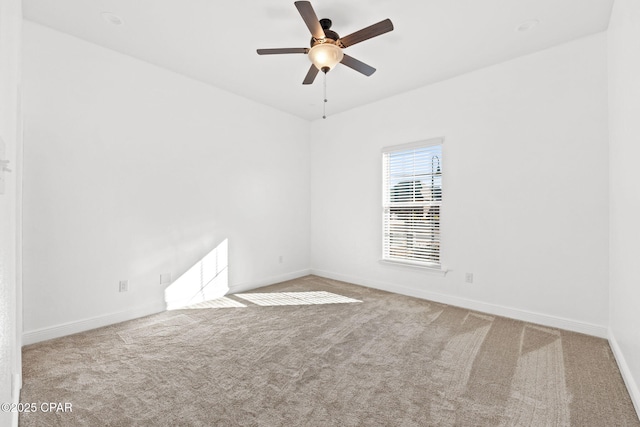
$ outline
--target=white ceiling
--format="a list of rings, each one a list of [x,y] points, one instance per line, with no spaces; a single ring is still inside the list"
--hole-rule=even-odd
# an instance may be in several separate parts
[[[291,47],[309,47],[310,33],[291,0],[23,0],[24,14],[27,19],[190,77],[309,120],[321,118],[323,105],[323,77],[321,72],[313,85],[303,86],[302,82],[311,63],[304,54],[258,56],[256,48]],[[311,0],[318,18],[330,18],[333,22],[332,30],[343,36],[387,18],[393,20],[394,31],[349,47],[344,52],[378,69],[370,78],[340,64],[327,75],[328,115],[343,111],[409,90],[588,35],[606,30],[614,0]],[[116,26],[105,22],[101,12],[111,12],[123,18],[124,25]],[[517,31],[518,24],[536,18],[540,23],[528,32]]]

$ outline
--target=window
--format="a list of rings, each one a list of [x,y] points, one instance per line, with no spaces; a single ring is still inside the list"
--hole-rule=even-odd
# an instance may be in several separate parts
[[[438,138],[422,142],[383,149],[383,260],[400,262],[435,268],[440,268],[440,219],[442,196],[442,139]]]

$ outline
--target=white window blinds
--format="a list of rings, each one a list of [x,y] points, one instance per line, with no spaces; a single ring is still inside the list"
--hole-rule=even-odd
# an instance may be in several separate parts
[[[442,196],[442,139],[435,139],[407,146],[391,147],[383,150],[383,260],[402,262],[440,268],[440,220]]]

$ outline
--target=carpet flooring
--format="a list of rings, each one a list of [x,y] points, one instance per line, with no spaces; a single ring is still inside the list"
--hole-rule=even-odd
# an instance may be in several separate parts
[[[639,421],[611,351],[606,340],[311,276],[256,290],[91,331],[24,347],[22,403],[68,403],[72,411],[39,410],[20,414],[19,426],[514,426],[640,426]]]

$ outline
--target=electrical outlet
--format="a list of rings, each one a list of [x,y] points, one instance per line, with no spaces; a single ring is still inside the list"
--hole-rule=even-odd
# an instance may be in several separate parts
[[[128,292],[129,290],[129,284],[128,280],[121,280],[119,283],[119,292]]]
[[[283,263],[283,257],[281,254],[279,257],[279,263]]]
[[[466,273],[465,278],[465,282],[468,283],[473,283],[473,273]]]

